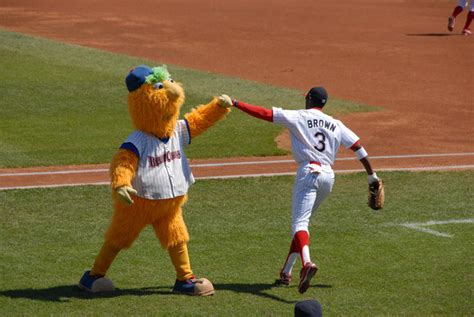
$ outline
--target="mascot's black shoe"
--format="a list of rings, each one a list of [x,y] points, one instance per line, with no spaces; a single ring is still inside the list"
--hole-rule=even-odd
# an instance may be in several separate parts
[[[111,280],[105,277],[93,276],[90,275],[90,271],[85,271],[78,285],[79,288],[86,291],[94,293],[101,292],[106,292],[115,290],[115,288]]]
[[[173,288],[173,292],[178,294],[182,294],[198,296],[206,296],[214,294],[214,289],[212,283],[208,280],[204,278],[197,279],[194,277],[183,281],[176,280],[175,284]]]

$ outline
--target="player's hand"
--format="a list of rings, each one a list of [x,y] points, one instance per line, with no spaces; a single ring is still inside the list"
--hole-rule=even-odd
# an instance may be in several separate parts
[[[373,174],[369,175],[368,176],[368,184],[372,184],[378,182],[379,180],[379,179],[375,172]]]
[[[134,202],[131,197],[130,195],[136,195],[137,193],[137,191],[131,187],[129,186],[121,186],[116,189],[116,192],[120,200],[129,205],[133,204]]]
[[[218,97],[218,105],[224,108],[228,108],[232,106],[232,101],[230,97],[227,95],[223,94]]]

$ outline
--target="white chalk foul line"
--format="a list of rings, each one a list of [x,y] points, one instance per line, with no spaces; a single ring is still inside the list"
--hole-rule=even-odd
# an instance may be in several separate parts
[[[441,166],[425,167],[403,168],[385,168],[377,169],[377,171],[438,171],[449,170],[474,169],[474,165],[456,165],[454,166]],[[288,176],[295,175],[295,172],[282,172],[280,173],[269,173],[247,174],[222,175],[218,176],[212,176],[194,177],[198,180],[217,179],[226,179],[259,177]],[[99,185],[108,185],[110,182],[89,182],[85,183],[75,183],[59,184],[22,186],[4,187],[0,186],[0,190],[26,189],[39,188],[71,187],[72,186]],[[334,173],[339,174],[361,172],[366,171],[363,169],[347,169],[345,170],[335,170]]]
[[[56,171],[34,172],[30,172],[8,173],[4,173],[0,174],[0,177],[23,176],[47,175],[73,174],[92,173],[99,173],[108,172],[108,169],[81,169],[77,170],[62,170]]]
[[[252,161],[238,162],[218,163],[196,164],[191,164],[191,167],[204,167],[225,166],[246,165],[269,164],[294,163],[294,160],[271,160],[269,161]],[[474,152],[469,152],[465,153],[456,153],[434,154],[423,154],[403,155],[381,156],[368,156],[372,159],[390,159],[407,158],[440,157],[463,156],[474,156]],[[357,160],[357,157],[345,157],[341,158],[336,158],[336,161],[344,161]]]
[[[0,191],[5,190],[27,189],[33,189],[54,188],[65,187],[86,186],[93,185],[95,186],[110,185],[110,182],[85,182],[81,183],[72,183],[58,184],[38,185],[17,186],[9,187],[0,187]]]
[[[406,223],[398,224],[398,226],[400,226],[415,230],[421,232],[423,232],[431,234],[440,237],[452,238],[454,236],[453,235],[437,231],[427,228],[426,227],[437,225],[453,224],[457,224],[474,223],[474,218],[468,218],[466,219],[454,219],[443,221],[429,221],[422,223]]]
[[[474,169],[474,165],[456,165],[452,166],[443,166],[423,167],[401,168],[383,168],[377,169],[377,173],[379,171],[437,171],[457,169]],[[196,179],[226,179],[246,177],[263,177],[280,176],[284,176],[295,175],[295,172],[282,172],[280,173],[268,173],[250,174],[246,174],[215,176],[200,177],[196,177]],[[344,170],[334,170],[335,174],[340,174],[360,172],[364,172],[364,169],[346,169]]]
[[[108,169],[90,169],[68,170],[37,172],[2,173],[0,173],[0,177],[17,176],[51,175],[64,174],[98,173],[108,172]],[[191,164],[191,168],[196,167],[211,167],[230,166],[253,165],[278,164],[294,163],[294,160],[270,160],[268,161],[250,161],[236,162],[214,163]],[[464,153],[455,153],[433,154],[419,154],[403,155],[381,156],[370,156],[371,159],[394,159],[405,158],[440,157],[463,156],[474,156],[474,152],[468,152]],[[342,161],[357,160],[357,157],[346,157],[342,158],[337,158],[336,161]]]

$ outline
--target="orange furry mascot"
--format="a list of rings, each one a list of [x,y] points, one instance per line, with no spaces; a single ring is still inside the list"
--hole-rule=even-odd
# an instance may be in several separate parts
[[[127,139],[115,155],[110,167],[111,185],[113,190],[114,212],[110,225],[105,235],[105,240],[91,270],[85,272],[79,283],[79,288],[92,292],[110,291],[115,289],[112,281],[104,276],[120,250],[130,247],[145,226],[152,225],[161,245],[167,250],[176,271],[176,280],[172,292],[193,295],[210,295],[214,293],[213,285],[205,278],[197,279],[192,272],[187,249],[189,238],[188,232],[182,216],[182,207],[186,201],[188,188],[194,181],[187,159],[183,150],[190,142],[230,112],[231,100],[227,95],[222,95],[205,105],[200,105],[185,115],[185,120],[179,120],[180,109],[184,101],[184,90],[180,84],[172,80],[165,66],[152,68],[142,65],[130,71],[125,81],[129,91],[128,100],[128,108],[135,130]]]

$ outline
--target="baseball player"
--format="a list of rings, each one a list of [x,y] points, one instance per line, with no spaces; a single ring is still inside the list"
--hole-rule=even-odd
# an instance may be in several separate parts
[[[331,192],[334,182],[334,173],[332,169],[340,144],[353,150],[367,172],[369,185],[379,180],[369,161],[367,152],[360,143],[359,137],[341,122],[326,114],[322,110],[328,99],[327,91],[322,87],[315,87],[310,89],[306,96],[306,110],[285,110],[275,107],[270,110],[262,107],[250,105],[234,99],[233,106],[257,118],[278,124],[288,128],[291,137],[292,151],[295,160],[299,165],[297,170],[292,199],[292,239],[289,252],[277,282],[284,285],[289,285],[292,277],[292,269],[299,254],[302,262],[298,291],[303,294],[309,287],[312,278],[319,268],[311,261],[309,248],[310,240],[308,229],[310,219],[312,215]]]
[[[448,23],[447,27],[450,32],[454,31],[455,21],[456,17],[464,10],[464,8],[468,6],[468,0],[458,0],[458,4],[457,5],[454,9],[451,16],[448,19]],[[471,35],[472,33],[470,29],[470,25],[474,17],[474,0],[471,0],[470,3],[469,7],[469,11],[467,15],[465,24],[463,28],[462,34],[465,35]]]

